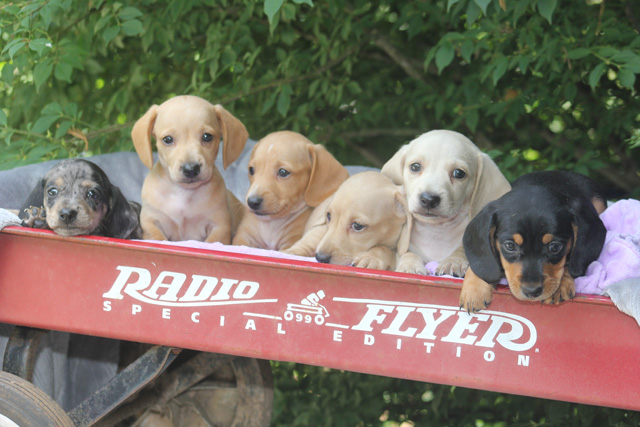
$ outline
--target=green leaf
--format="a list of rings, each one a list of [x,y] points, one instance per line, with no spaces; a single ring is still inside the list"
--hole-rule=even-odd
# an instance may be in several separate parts
[[[471,26],[482,14],[482,11],[478,5],[474,2],[469,2],[468,6],[466,11],[467,25]]]
[[[0,109],[0,126],[7,126],[7,117],[2,109]]]
[[[514,10],[513,15],[513,20],[514,26],[522,15],[526,12],[529,6],[529,1],[521,0],[515,2]]]
[[[267,15],[269,23],[272,24],[274,17],[280,10],[284,0],[264,0],[264,13]]]
[[[51,44],[48,39],[42,38],[37,38],[39,39],[32,40],[29,44],[29,48],[35,51],[41,56],[42,56],[43,52],[46,50],[51,48]]]
[[[75,117],[78,113],[78,106],[76,103],[72,102],[65,105],[63,109],[64,113],[68,116]]]
[[[576,49],[570,50],[568,53],[568,58],[573,60],[576,59],[580,59],[587,56],[591,53],[591,50],[587,48],[578,48]]]
[[[106,25],[108,23],[111,21],[112,17],[111,15],[106,15],[102,17],[95,23],[94,30],[97,33],[103,29]]]
[[[496,62],[495,61],[494,69],[492,75],[492,77],[494,85],[497,85],[497,83],[500,79],[505,73],[507,69],[508,63],[508,59],[504,56],[500,56]]]
[[[48,2],[39,10],[39,14],[44,24],[45,29],[49,29],[48,28],[52,22],[53,12],[56,7],[52,2]]]
[[[130,6],[124,8],[118,13],[118,17],[123,20],[126,21],[143,16],[143,13],[138,9],[134,7]]]
[[[51,102],[44,107],[41,112],[42,115],[62,115],[63,111],[61,105],[57,102]]]
[[[6,62],[2,68],[2,80],[7,83],[10,84],[13,82],[14,74],[15,67],[11,64]]]
[[[474,44],[472,40],[470,39],[466,39],[462,44],[460,53],[462,57],[467,63],[471,63],[471,55],[473,54],[474,50]]]
[[[114,26],[107,28],[103,33],[103,39],[108,43],[114,39],[118,34],[120,30],[120,26]]]
[[[229,45],[227,45],[222,53],[221,57],[221,61],[224,66],[228,66],[236,61],[237,55],[233,48]]]
[[[320,80],[315,80],[310,83],[308,91],[308,96],[311,98],[313,98],[317,90],[320,83]]]
[[[635,83],[636,77],[634,73],[630,70],[626,68],[621,68],[618,72],[618,78],[622,86],[627,88],[629,89],[633,89]]]
[[[435,56],[435,62],[438,69],[439,75],[445,67],[446,68],[452,61],[454,57],[455,53],[454,49],[451,43],[443,43],[438,49]]]
[[[278,95],[278,91],[273,91],[273,92],[264,102],[262,106],[261,113],[261,114],[265,114],[267,112],[272,108],[276,101],[276,99]]]
[[[55,121],[59,119],[59,115],[43,115],[36,121],[31,130],[32,132],[37,133],[43,133],[48,130]]]
[[[54,137],[55,139],[59,139],[63,137],[71,127],[74,123],[70,121],[62,121],[64,122],[60,123],[56,130]]]
[[[12,4],[10,4],[8,5],[2,9],[3,11],[13,15],[16,15],[20,12],[21,8]]]
[[[294,3],[299,4],[306,4],[312,7],[314,6],[312,0],[293,0]]]
[[[465,121],[467,125],[472,132],[475,132],[479,119],[479,117],[478,110],[474,109],[469,111],[465,114]]]
[[[447,13],[450,12],[451,8],[461,0],[448,0],[447,5]]]
[[[143,23],[139,20],[134,19],[123,22],[121,27],[124,34],[128,36],[131,36],[139,34],[143,32]]]
[[[362,93],[362,90],[359,84],[355,81],[349,81],[351,82],[347,83],[346,87],[349,91],[351,94],[356,95]]]
[[[41,86],[44,82],[48,80],[52,73],[53,69],[53,63],[52,59],[47,59],[38,62],[35,66],[33,73],[34,82],[36,87],[37,92]]]
[[[538,0],[537,5],[538,10],[541,15],[552,25],[552,16],[557,4],[557,0]]]
[[[65,62],[58,62],[55,66],[54,72],[54,76],[57,80],[66,82],[71,83],[71,76],[73,69],[72,65]]]
[[[290,107],[290,97],[293,92],[290,85],[284,85],[281,89],[280,93],[278,97],[276,107],[278,112],[285,118]]]
[[[26,45],[26,42],[22,40],[19,40],[11,46],[8,50],[9,55],[11,60],[13,57],[22,47]]]
[[[565,98],[569,101],[572,102],[577,94],[577,85],[573,83],[570,83],[565,86],[564,93]]]
[[[588,79],[589,86],[590,86],[592,90],[594,90],[598,83],[605,70],[606,65],[603,61],[593,68],[593,69],[590,73]]]
[[[479,6],[482,11],[483,15],[487,16],[485,15],[487,14],[486,11],[487,7],[491,2],[493,0],[474,0],[475,3]]]

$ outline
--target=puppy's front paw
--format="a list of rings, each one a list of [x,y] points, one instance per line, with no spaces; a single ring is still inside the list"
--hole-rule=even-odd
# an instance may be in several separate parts
[[[460,307],[470,313],[475,313],[488,307],[492,300],[493,290],[492,286],[478,286],[468,287],[463,286],[459,300]]]
[[[464,280],[459,300],[460,308],[465,310],[469,313],[475,313],[488,307],[492,300],[492,298],[494,287],[479,277],[469,268]]]
[[[363,268],[382,270],[387,270],[391,267],[389,263],[376,257],[372,256],[368,254],[364,253],[359,255],[355,257],[352,263],[352,266]]]
[[[575,286],[574,279],[565,271],[559,286],[555,293],[548,298],[542,301],[543,303],[554,304],[558,304],[568,300],[574,298],[575,294]]]
[[[46,220],[46,210],[42,207],[37,207],[31,206],[27,209],[25,209],[26,217],[22,221],[21,225],[24,227],[38,228],[41,229],[49,229]]]
[[[427,271],[423,263],[419,262],[418,263],[414,262],[400,262],[396,268],[397,272],[413,274],[422,275],[426,275]]]
[[[435,271],[436,275],[449,275],[457,277],[464,277],[465,274],[469,266],[469,264],[466,258],[454,256],[450,256],[441,261]]]
[[[313,250],[300,246],[295,245],[289,248],[280,250],[280,252],[291,255],[306,257],[312,257],[315,255]]]

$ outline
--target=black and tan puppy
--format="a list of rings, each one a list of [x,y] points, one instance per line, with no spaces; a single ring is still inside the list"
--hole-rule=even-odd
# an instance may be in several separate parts
[[[19,215],[22,220],[22,225],[28,227],[50,229],[62,236],[94,235],[129,239],[142,237],[139,222],[140,207],[137,203],[127,201],[118,188],[111,184],[104,171],[92,162],[78,158],[63,160],[47,172],[43,179],[38,182],[21,209]]]
[[[487,307],[491,301],[493,289],[501,278],[505,277],[514,296],[519,299],[549,303],[557,303],[573,298],[575,291],[574,278],[584,275],[588,265],[598,257],[603,247],[606,230],[598,215],[606,208],[606,199],[597,184],[587,177],[577,173],[560,171],[547,171],[526,174],[513,182],[511,191],[500,198],[486,205],[467,227],[463,239],[464,247],[470,266],[466,273],[460,298],[460,307],[470,312],[476,312]]]

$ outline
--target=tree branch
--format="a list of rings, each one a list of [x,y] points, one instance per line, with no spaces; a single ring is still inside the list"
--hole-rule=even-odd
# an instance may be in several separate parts
[[[427,83],[423,76],[422,72],[418,71],[412,64],[412,61],[395,48],[386,36],[377,36],[374,41],[375,45],[380,48],[391,58],[411,77],[427,85]]]

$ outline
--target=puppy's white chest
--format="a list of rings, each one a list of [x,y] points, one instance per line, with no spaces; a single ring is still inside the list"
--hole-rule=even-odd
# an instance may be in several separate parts
[[[425,262],[436,261],[440,261],[449,256],[455,250],[462,245],[462,238],[468,221],[463,221],[458,223],[433,224],[414,221],[410,243],[410,251],[420,256]]]
[[[220,211],[215,200],[211,200],[210,191],[204,187],[191,190],[187,190],[177,187],[163,192],[154,199],[158,202],[153,206],[159,224],[169,239],[174,241],[185,240],[193,240],[204,241],[212,230],[226,218],[216,218],[211,213]],[[222,203],[226,203],[226,198],[223,198]],[[226,213],[226,208],[221,210]]]

